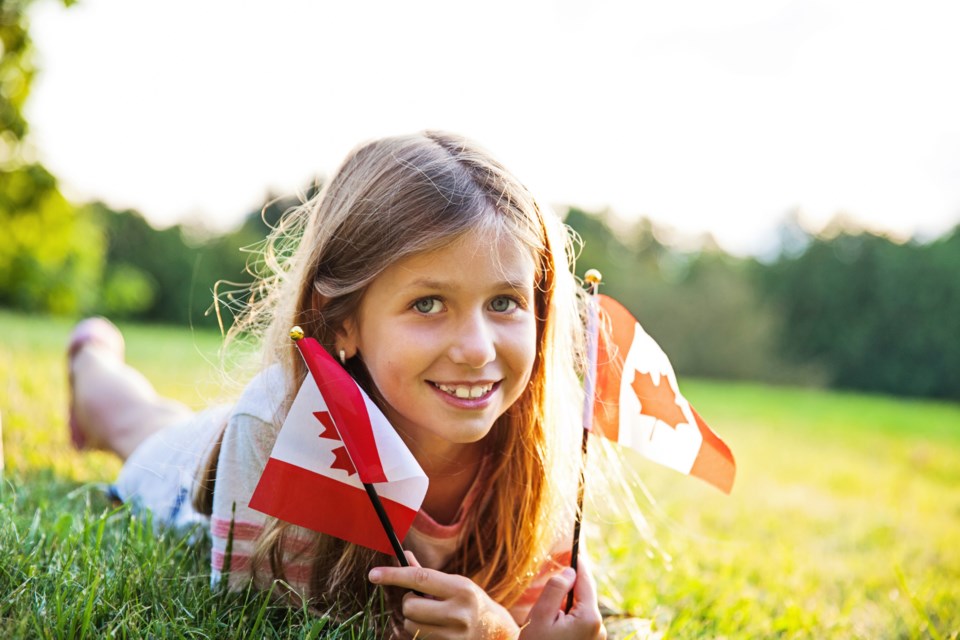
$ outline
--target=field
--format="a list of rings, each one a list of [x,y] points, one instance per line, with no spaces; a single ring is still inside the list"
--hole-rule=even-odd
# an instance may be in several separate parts
[[[650,618],[670,638],[960,638],[960,405],[700,380],[680,381],[689,399],[731,446],[738,460],[738,479],[730,497],[696,481],[631,458],[654,500],[641,503],[655,531],[657,547],[641,542],[630,525],[617,525],[604,532],[609,549],[596,561],[618,603]],[[67,385],[63,354],[70,322],[0,313],[0,410],[5,468],[0,499],[0,637],[365,637],[362,622],[335,628],[325,619],[275,607],[263,596],[225,594],[209,589],[205,545],[161,533],[103,499],[99,487],[113,478],[119,465],[107,455],[72,452],[66,434]],[[125,325],[129,360],[155,381],[160,391],[198,407],[220,396],[216,364],[217,335],[178,329]]]

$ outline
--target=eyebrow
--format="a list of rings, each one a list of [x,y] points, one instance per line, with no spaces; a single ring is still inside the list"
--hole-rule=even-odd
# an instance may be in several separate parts
[[[409,283],[404,287],[405,289],[420,288],[458,291],[463,288],[450,282],[429,278],[420,278]],[[497,290],[503,289],[520,290],[533,286],[533,283],[527,283],[523,280],[504,280],[494,284],[491,288]]]

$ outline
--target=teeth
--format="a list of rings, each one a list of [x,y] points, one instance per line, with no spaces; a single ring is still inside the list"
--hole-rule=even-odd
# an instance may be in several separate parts
[[[487,394],[492,388],[494,384],[490,384],[469,386],[467,385],[452,385],[435,384],[438,388],[447,393],[461,399],[466,399],[470,398],[474,399],[479,398]]]

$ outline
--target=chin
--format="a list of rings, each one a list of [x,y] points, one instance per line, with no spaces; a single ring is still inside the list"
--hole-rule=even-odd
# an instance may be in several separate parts
[[[467,428],[458,431],[453,441],[459,444],[473,444],[483,440],[493,431],[493,424],[475,428]]]

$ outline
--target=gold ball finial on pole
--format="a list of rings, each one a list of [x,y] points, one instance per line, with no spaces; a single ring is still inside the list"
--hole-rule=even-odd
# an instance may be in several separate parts
[[[290,331],[289,335],[292,340],[298,341],[304,338],[304,332],[300,326],[294,326]]]
[[[592,285],[595,285],[600,283],[602,279],[602,275],[600,271],[596,269],[590,269],[585,272],[584,281]]]

